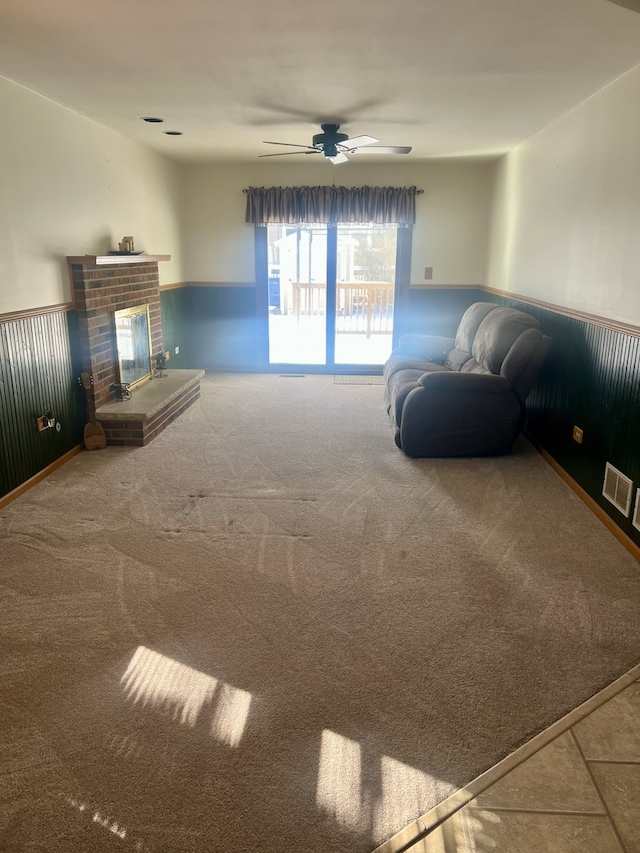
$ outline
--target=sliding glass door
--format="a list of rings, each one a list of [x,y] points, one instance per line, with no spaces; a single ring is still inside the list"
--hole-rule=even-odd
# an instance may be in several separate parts
[[[269,334],[269,364],[325,365],[327,361],[326,311],[327,277],[327,226],[303,225],[292,227],[268,225],[269,278]]]
[[[369,365],[380,365],[384,363],[391,351],[392,346],[397,238],[396,226],[346,225],[337,227],[336,292],[334,344],[334,360],[336,365],[356,364]]]
[[[336,226],[302,224],[297,226],[269,225],[267,231],[268,296],[268,360],[270,365],[323,366],[328,368],[354,366],[372,368],[383,364],[392,348],[396,272],[397,226],[352,225]]]

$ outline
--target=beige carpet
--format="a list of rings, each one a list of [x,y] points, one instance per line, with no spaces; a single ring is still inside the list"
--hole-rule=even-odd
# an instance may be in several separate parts
[[[105,449],[81,455],[0,512],[0,847],[1,851],[197,853],[366,853],[640,660],[640,570],[636,563],[523,439],[510,458],[412,461],[396,450],[378,386],[336,385],[331,377],[219,376],[205,378],[202,399],[145,449]]]

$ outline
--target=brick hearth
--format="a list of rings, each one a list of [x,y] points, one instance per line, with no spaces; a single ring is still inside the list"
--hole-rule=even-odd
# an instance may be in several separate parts
[[[145,446],[200,397],[200,381],[204,374],[203,370],[172,370],[163,378],[153,379],[133,391],[131,400],[107,404],[96,411],[96,418],[102,425],[106,435],[108,444],[124,446]]]

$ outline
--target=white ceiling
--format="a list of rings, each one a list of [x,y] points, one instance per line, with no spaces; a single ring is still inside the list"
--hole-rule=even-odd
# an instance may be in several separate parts
[[[0,74],[124,135],[181,160],[253,160],[260,154],[286,151],[262,144],[264,140],[309,144],[321,121],[338,121],[349,135],[371,134],[383,144],[414,146],[403,161],[436,157],[497,156],[516,145],[640,62],[640,14],[604,0],[260,0],[0,0]],[[141,122],[144,115],[163,117],[162,125]],[[182,130],[183,137],[165,136],[162,130]],[[279,158],[261,162],[287,162]]]

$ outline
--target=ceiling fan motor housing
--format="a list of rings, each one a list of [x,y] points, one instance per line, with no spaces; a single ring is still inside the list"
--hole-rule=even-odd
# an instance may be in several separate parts
[[[337,145],[345,142],[349,138],[347,133],[338,133],[339,124],[322,124],[321,127],[324,132],[313,136],[312,141],[313,147],[323,151],[324,155],[328,157],[336,156],[338,152]]]
[[[321,127],[323,132],[312,136],[312,145],[305,145],[296,143],[265,141],[265,144],[286,146],[303,150],[282,153],[259,155],[261,157],[285,156],[292,154],[307,154],[320,153],[335,164],[348,162],[347,154],[353,154],[361,149],[366,152],[386,154],[408,154],[411,150],[410,146],[375,146],[371,145],[380,141],[375,137],[368,135],[361,135],[349,138],[348,134],[339,132],[340,125],[336,123],[322,123]]]

